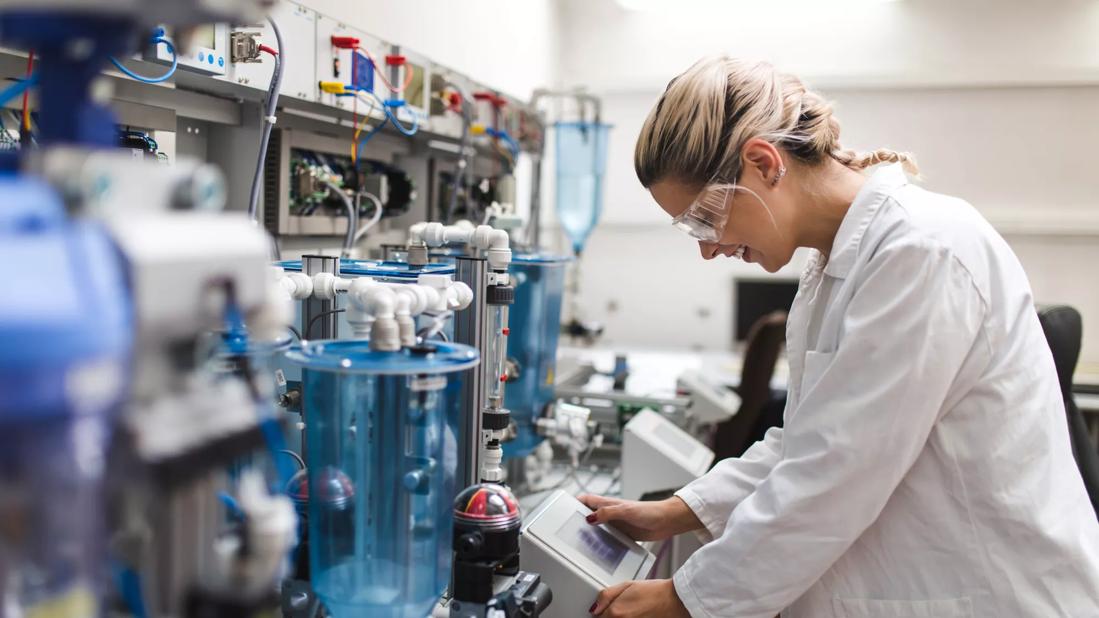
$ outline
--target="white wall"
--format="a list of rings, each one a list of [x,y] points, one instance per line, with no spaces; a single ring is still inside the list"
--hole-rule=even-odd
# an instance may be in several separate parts
[[[694,244],[674,230],[635,179],[631,154],[640,124],[668,80],[702,55],[721,51],[767,59],[810,78],[836,103],[845,145],[858,149],[885,146],[914,151],[920,159],[925,187],[969,199],[1006,237],[1027,269],[1038,302],[1073,304],[1085,317],[1084,363],[1099,364],[1099,291],[1089,271],[1099,262],[1099,174],[1093,172],[1099,125],[1099,2],[947,2],[943,0],[904,0],[892,3],[852,0],[808,4],[799,0],[709,2],[711,10],[697,14],[690,9],[709,0],[664,3],[679,12],[636,13],[622,10],[611,0],[564,0],[561,78],[569,83],[587,83],[605,98],[605,118],[616,125],[609,148],[604,217],[587,247],[581,287],[590,316],[608,323],[607,338],[615,345],[727,347],[732,338],[733,277],[763,275],[760,270],[728,260],[700,261]],[[859,17],[822,12],[844,4],[858,7]]]
[[[306,6],[385,40],[405,46],[513,96],[526,99],[534,88],[552,83],[557,62],[558,26],[558,3],[551,0],[302,0]]]
[[[1094,81],[1099,74],[1099,4],[1093,0],[905,0],[890,2],[879,0],[712,0],[646,1],[660,10],[639,13],[622,9],[615,0],[563,0],[565,12],[562,34],[562,77],[575,83],[596,85],[606,91],[660,87],[700,56],[719,52],[769,60],[818,84],[947,84]]]

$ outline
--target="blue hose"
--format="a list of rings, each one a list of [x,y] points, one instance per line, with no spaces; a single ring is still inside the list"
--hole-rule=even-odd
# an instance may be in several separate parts
[[[32,74],[29,78],[16,82],[6,88],[0,92],[0,106],[4,105],[13,99],[23,94],[28,89],[36,85],[38,81],[38,74]]]
[[[135,80],[145,83],[154,84],[164,82],[173,76],[178,67],[178,56],[174,46],[169,40],[158,36],[153,39],[153,45],[165,44],[172,55],[172,63],[168,71],[164,74],[160,76],[151,78],[134,73],[123,65],[119,60],[112,56],[110,60],[117,69],[121,72]]]
[[[409,129],[403,126],[391,110],[397,106],[385,101],[375,93],[369,92],[377,101],[381,105],[386,117],[383,121],[377,124],[364,136],[359,141],[356,154],[356,161],[361,161],[363,148],[385,125],[388,122],[403,135],[410,137],[415,135],[418,131],[419,127],[419,118],[414,112],[412,115],[412,125]]]

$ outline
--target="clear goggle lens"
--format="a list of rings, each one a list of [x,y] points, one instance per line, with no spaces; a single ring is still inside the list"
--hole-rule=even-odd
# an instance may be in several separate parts
[[[727,199],[732,187],[724,186],[708,187],[702,191],[697,199],[681,214],[672,220],[673,225],[693,238],[705,242],[717,242],[720,238],[728,220]]]

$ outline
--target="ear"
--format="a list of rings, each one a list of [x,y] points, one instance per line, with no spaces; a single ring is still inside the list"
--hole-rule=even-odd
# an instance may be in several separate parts
[[[742,150],[744,165],[741,179],[751,175],[761,182],[768,187],[784,165],[777,148],[772,144],[760,138],[752,138],[745,143]]]

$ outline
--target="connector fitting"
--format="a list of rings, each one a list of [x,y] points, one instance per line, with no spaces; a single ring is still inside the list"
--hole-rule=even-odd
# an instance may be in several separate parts
[[[259,36],[260,32],[253,32],[235,31],[230,34],[230,59],[231,63],[257,63],[261,62],[261,54]]]

